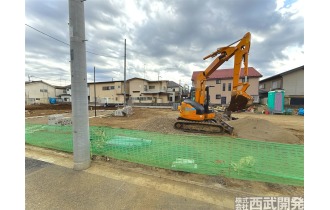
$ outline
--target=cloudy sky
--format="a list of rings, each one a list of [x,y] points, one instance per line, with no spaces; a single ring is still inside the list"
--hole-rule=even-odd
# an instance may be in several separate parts
[[[126,64],[127,78],[138,77],[150,80],[171,80],[178,83],[191,85],[192,72],[203,70],[212,62],[212,58],[204,61],[203,57],[220,47],[225,46],[243,37],[246,32],[251,32],[252,38],[248,64],[258,70],[265,78],[303,65],[304,47],[304,17],[302,0],[199,0],[88,0],[84,2],[85,14],[85,24],[87,71],[88,82],[94,82],[94,66],[96,70],[96,81],[124,80],[124,42],[126,38]],[[25,0],[25,80],[43,80],[55,85],[70,85],[69,43],[70,43],[68,22],[69,22],[68,0]],[[233,68],[233,58],[224,64],[219,68]]]

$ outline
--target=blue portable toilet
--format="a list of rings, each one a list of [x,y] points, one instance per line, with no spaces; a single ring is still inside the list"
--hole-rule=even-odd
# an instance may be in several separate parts
[[[56,104],[56,98],[49,98],[50,105],[51,104]]]
[[[268,93],[268,97],[267,104],[270,112],[273,113],[284,113],[284,97],[285,91],[283,90],[275,90],[273,91],[269,91]]]

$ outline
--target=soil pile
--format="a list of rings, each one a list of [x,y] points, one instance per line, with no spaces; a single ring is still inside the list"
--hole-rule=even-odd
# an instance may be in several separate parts
[[[176,119],[172,117],[166,116],[157,116],[142,123],[138,125],[136,129],[141,130],[156,132],[160,133],[171,134],[182,134],[185,132],[178,130],[174,129],[174,125],[176,121]]]
[[[253,140],[257,140],[273,142],[292,144],[299,144],[300,142],[299,138],[288,131],[274,124],[267,120],[249,117],[239,119],[230,121],[227,123],[234,127],[234,136],[241,138]]]

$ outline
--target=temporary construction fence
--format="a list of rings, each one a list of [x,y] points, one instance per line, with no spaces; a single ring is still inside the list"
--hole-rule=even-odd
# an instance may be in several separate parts
[[[180,171],[217,176],[221,176],[245,180],[251,180],[300,186],[304,186],[304,149],[303,145],[286,144],[260,141],[219,136],[209,136],[162,134],[161,133],[136,130],[120,129],[108,127],[90,126],[91,155],[99,155],[155,167],[173,170]],[[31,145],[68,152],[73,152],[73,145],[72,126],[26,124],[25,129],[25,142]]]

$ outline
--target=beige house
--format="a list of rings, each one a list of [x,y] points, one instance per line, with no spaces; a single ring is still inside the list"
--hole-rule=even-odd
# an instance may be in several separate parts
[[[145,79],[139,78],[131,78],[126,81],[126,99],[128,103],[169,103],[168,99],[170,94],[168,91],[168,80],[150,81]],[[109,81],[105,82],[95,82],[95,89],[94,88],[94,83],[88,83],[89,91],[89,102],[95,102],[95,95],[96,95],[96,102],[102,104],[106,103],[113,104],[124,104],[124,81]],[[94,94],[94,90],[97,92]]]
[[[89,101],[91,102],[95,102],[95,95],[96,97],[96,102],[99,103],[103,103],[101,104],[107,103],[114,104],[112,103],[119,104],[123,104],[124,102],[124,81],[108,81],[106,82],[100,82],[92,83],[88,83],[89,91]],[[126,94],[128,94],[128,85],[126,88]]]
[[[134,78],[127,80],[129,89],[129,98],[131,103],[168,103],[168,97],[169,93],[167,93],[167,90],[168,80],[150,81],[145,79],[139,78]]]
[[[126,81],[126,91],[124,91],[124,81],[114,81],[96,82],[94,85],[94,82],[87,83],[88,94],[89,102],[94,103],[96,98],[97,103],[103,104],[107,103],[112,104],[125,104],[124,95],[126,92],[126,101],[133,103],[169,103],[169,100],[171,93],[176,99],[178,95],[177,89],[175,88],[168,92],[168,87],[169,81],[167,80],[151,81],[139,78],[133,78]],[[26,104],[43,103],[49,103],[49,98],[56,98],[56,102],[71,102],[71,85],[62,87],[58,86],[53,86],[42,81],[36,81],[34,82],[26,82],[26,93],[25,91]]]
[[[259,88],[261,93],[264,93],[264,98],[263,103],[266,103],[267,99],[267,95],[269,91],[276,90],[284,90],[284,100],[285,105],[303,105],[304,103],[304,66],[301,66],[294,69],[275,75],[267,78],[260,81]]]
[[[206,84],[208,86],[215,86],[210,88],[210,104],[215,105],[227,105],[230,103],[232,87],[233,69],[221,69],[217,70],[207,79]],[[254,103],[259,103],[259,78],[263,76],[258,72],[258,71],[252,67],[248,67],[248,82],[250,83],[250,87],[247,89],[247,93],[254,98]],[[204,71],[194,71],[192,77],[192,84],[195,88],[195,80],[198,74]],[[242,67],[240,74],[241,75],[244,75],[244,70]],[[244,77],[242,76],[240,78],[240,82],[244,82]]]
[[[33,81],[29,82],[25,82],[25,103],[26,105],[35,104],[49,104],[49,98],[55,98],[56,96],[55,86],[49,84],[43,81]]]

